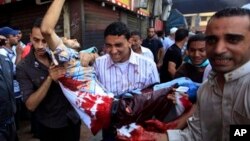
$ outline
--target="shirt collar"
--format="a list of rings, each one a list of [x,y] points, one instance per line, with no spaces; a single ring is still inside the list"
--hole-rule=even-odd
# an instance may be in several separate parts
[[[232,71],[225,74],[224,75],[225,81],[228,82],[235,80],[249,73],[250,73],[250,61],[249,61],[240,67]],[[208,79],[210,83],[210,84],[215,85],[215,81],[216,83],[215,79],[217,74],[215,71],[212,70],[209,72]]]
[[[250,73],[250,61],[249,61],[240,67],[228,73],[224,74],[224,75],[226,82],[229,82],[239,78],[249,73]]]
[[[130,64],[137,65],[138,65],[138,62],[136,58],[137,54],[135,52],[134,53],[132,49],[130,49],[130,55],[128,63]],[[112,67],[114,64],[115,66],[115,64],[111,58],[109,54],[107,54],[108,58],[107,64],[108,68]]]

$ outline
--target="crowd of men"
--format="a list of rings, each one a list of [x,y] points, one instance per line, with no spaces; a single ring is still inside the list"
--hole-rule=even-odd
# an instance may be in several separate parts
[[[183,27],[174,27],[170,29],[170,35],[166,37],[161,31],[157,33],[153,27],[147,28],[147,37],[143,40],[139,31],[129,31],[127,25],[121,22],[114,22],[107,26],[104,32],[104,54],[99,57],[90,53],[81,58],[82,64],[88,65],[93,64],[96,77],[106,90],[118,96],[136,89],[143,89],[158,83],[168,82],[180,77],[188,77],[193,81],[201,84],[197,94],[197,101],[193,104],[191,109],[174,121],[177,125],[176,127],[157,134],[154,140],[213,141],[221,140],[229,141],[230,124],[250,124],[250,97],[249,93],[250,77],[250,10],[245,8],[227,8],[215,13],[208,22],[205,33],[190,34],[189,30]],[[22,35],[21,30],[4,27],[0,28],[0,110],[0,141],[18,141],[16,130],[19,126],[22,103],[31,114],[31,121],[36,134],[41,141],[80,141],[80,118],[63,93],[58,80],[65,75],[67,71],[65,66],[57,65],[50,53],[49,49],[54,50],[62,44],[75,48],[81,47],[77,40],[58,37],[54,29],[58,21],[65,0],[54,0],[43,18],[35,21],[30,34],[30,43],[26,45],[21,41]],[[111,126],[102,130],[103,141],[118,140],[115,127]],[[162,121],[158,123],[166,126],[170,124]],[[155,128],[159,128],[159,125],[151,124]]]

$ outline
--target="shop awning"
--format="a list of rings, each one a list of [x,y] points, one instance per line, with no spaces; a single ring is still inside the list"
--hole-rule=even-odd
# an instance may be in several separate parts
[[[131,10],[131,1],[129,0],[106,0],[114,4],[129,10]]]
[[[165,28],[167,35],[169,32],[170,28],[175,27],[179,28],[180,27],[187,27],[187,23],[185,18],[181,12],[176,9],[172,9],[168,18],[165,24]]]

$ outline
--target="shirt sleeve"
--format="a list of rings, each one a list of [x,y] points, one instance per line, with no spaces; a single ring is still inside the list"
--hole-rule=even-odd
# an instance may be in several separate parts
[[[175,54],[178,54],[173,50],[169,50],[170,52],[168,54],[169,58],[168,56],[169,61],[174,62],[176,65],[178,60],[179,60],[179,56]]]
[[[151,60],[148,61],[150,61],[152,65],[151,70],[152,71],[150,75],[151,75],[150,79],[151,77],[150,82],[151,80],[150,84],[159,83],[160,81],[159,74],[155,63]]]

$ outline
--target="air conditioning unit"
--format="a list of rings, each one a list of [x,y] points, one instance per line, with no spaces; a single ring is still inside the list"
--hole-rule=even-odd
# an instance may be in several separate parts
[[[45,4],[53,1],[51,0],[36,0],[36,4],[39,5]]]

